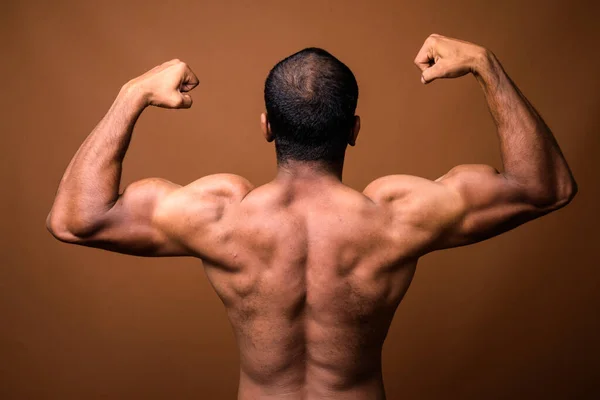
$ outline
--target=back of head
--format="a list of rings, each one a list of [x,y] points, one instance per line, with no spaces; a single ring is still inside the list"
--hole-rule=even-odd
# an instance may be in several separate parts
[[[279,62],[270,72],[266,80],[264,93],[267,113],[275,143],[278,161],[284,163],[289,160],[337,162],[343,159],[345,149],[354,125],[354,117],[358,96],[358,88],[356,80],[350,69],[327,51],[317,48],[307,48],[296,53]]]

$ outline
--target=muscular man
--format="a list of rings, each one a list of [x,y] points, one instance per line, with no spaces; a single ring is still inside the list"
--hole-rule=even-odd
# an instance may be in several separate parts
[[[207,276],[226,307],[241,353],[238,399],[385,399],[381,362],[382,346],[395,311],[409,286],[419,258],[431,251],[479,242],[567,205],[577,193],[576,183],[551,131],[503,70],[493,53],[477,45],[437,35],[429,36],[414,61],[420,69],[422,82],[473,74],[483,90],[497,128],[503,160],[503,173],[487,165],[459,165],[435,181],[408,175],[385,176],[370,183],[361,194],[340,182],[346,146],[355,144],[361,121],[354,114],[358,96],[357,82],[349,68],[323,49],[309,48],[287,57],[270,70],[265,86],[266,113],[260,117],[265,140],[274,141],[279,171],[272,181],[257,188],[240,176],[221,174],[204,177],[184,187],[156,177],[135,182],[119,193],[122,163],[137,119],[145,107],[188,108],[193,104],[189,93],[199,82],[188,66],[177,59],[165,63],[124,85],[110,110],[77,151],[62,179],[46,226],[61,241],[142,256],[193,256],[203,260]]]

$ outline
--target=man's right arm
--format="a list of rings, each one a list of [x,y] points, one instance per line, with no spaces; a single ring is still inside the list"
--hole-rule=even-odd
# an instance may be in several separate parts
[[[433,34],[425,42],[415,61],[422,72],[422,83],[428,83],[439,78],[454,78],[470,73],[474,74],[482,88],[497,129],[504,171],[500,172],[488,165],[459,165],[435,181],[422,180],[410,190],[406,190],[406,179],[387,179],[387,187],[379,189],[400,213],[416,207],[420,209],[416,213],[427,220],[418,222],[420,227],[429,231],[425,252],[474,243],[494,236],[567,205],[577,193],[577,185],[552,133],[536,111],[506,74],[493,53],[477,45]],[[397,197],[392,194],[394,186],[405,188],[398,191]]]

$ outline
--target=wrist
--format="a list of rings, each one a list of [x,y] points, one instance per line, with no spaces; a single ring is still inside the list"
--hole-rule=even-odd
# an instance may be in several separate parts
[[[491,51],[482,47],[476,56],[475,55],[471,71],[481,85],[488,85],[497,83],[499,77],[499,73],[502,69],[498,60],[492,51]]]
[[[474,75],[480,75],[485,74],[486,71],[490,69],[493,61],[494,55],[491,51],[483,47],[479,47],[474,53],[471,64],[471,70]]]
[[[118,97],[124,100],[138,108],[143,109],[150,105],[149,100],[150,96],[143,86],[136,82],[132,80],[123,85],[119,93]]]

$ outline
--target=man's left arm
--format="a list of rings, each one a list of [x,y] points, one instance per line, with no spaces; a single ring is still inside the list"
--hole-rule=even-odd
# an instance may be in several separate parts
[[[145,256],[176,256],[191,255],[189,250],[175,238],[171,237],[156,221],[155,214],[161,203],[181,186],[162,179],[152,178],[132,183],[123,192],[119,193],[123,159],[128,148],[135,123],[144,109],[149,105],[167,108],[190,108],[193,102],[188,92],[198,85],[198,79],[186,64],[178,60],[172,60],[156,67],[124,85],[106,115],[87,138],[73,157],[61,180],[54,203],[46,222],[49,231],[61,241],[100,248],[130,254]]]

